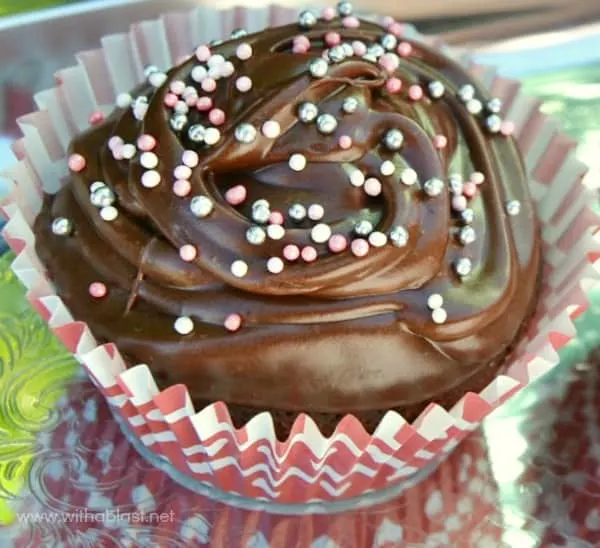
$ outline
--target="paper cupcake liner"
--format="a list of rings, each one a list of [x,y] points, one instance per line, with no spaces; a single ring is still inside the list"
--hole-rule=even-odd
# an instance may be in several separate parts
[[[331,438],[325,438],[309,415],[299,415],[286,442],[276,441],[271,414],[261,413],[237,431],[232,425],[226,404],[216,403],[196,412],[186,387],[180,384],[160,391],[147,365],[140,365],[127,369],[114,344],[98,345],[86,324],[74,320],[53,289],[36,254],[31,226],[42,202],[42,190],[55,193],[67,173],[65,154],[71,137],[88,126],[89,114],[96,111],[110,112],[118,93],[127,91],[143,78],[143,67],[149,63],[165,69],[194,48],[199,37],[211,38],[216,28],[222,36],[237,26],[252,30],[288,22],[296,13],[278,6],[260,10],[235,9],[221,12],[202,7],[189,14],[169,14],[158,20],[134,25],[129,33],[103,38],[102,49],[78,54],[78,65],[58,73],[58,86],[35,96],[41,110],[18,120],[24,136],[14,147],[19,161],[7,174],[16,185],[3,210],[10,219],[5,229],[6,239],[18,255],[12,268],[27,288],[30,301],[83,366],[136,438],[189,479],[247,498],[290,504],[338,501],[401,484],[420,471],[448,455],[468,433],[476,429],[484,417],[519,390],[555,367],[559,360],[557,350],[576,336],[573,320],[590,306],[586,294],[600,283],[597,195],[581,182],[587,169],[574,158],[574,143],[558,131],[556,123],[538,111],[538,101],[519,94],[519,83],[496,76],[495,70],[472,63],[466,53],[459,57],[504,103],[506,117],[516,122],[516,133],[530,176],[532,193],[543,228],[544,274],[538,309],[505,374],[499,376],[479,394],[468,393],[449,411],[432,403],[411,425],[395,412],[388,412],[371,436],[352,415],[342,419]],[[422,39],[408,26],[405,31],[414,39]]]

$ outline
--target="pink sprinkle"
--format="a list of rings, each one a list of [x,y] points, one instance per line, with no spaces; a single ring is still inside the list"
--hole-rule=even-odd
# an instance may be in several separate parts
[[[420,85],[414,84],[415,85],[411,85],[408,91],[409,98],[414,101],[416,101],[420,100],[423,96],[423,91]]]
[[[463,193],[465,197],[470,199],[476,195],[477,191],[477,185],[472,181],[468,181],[464,183],[463,188]]]
[[[204,91],[208,93],[215,91],[217,85],[216,81],[212,78],[206,78],[202,81],[201,86]]]
[[[190,244],[187,244],[182,246],[179,250],[179,254],[181,259],[186,262],[190,262],[196,259],[197,255],[197,248]]]
[[[225,198],[228,203],[235,206],[239,205],[245,201],[247,195],[247,191],[245,186],[241,185],[237,185],[229,189],[225,194]]]
[[[212,107],[213,102],[211,98],[206,96],[204,96],[197,99],[196,107],[199,111],[203,111],[210,110]]]
[[[283,225],[284,221],[284,217],[282,213],[279,211],[272,211],[269,217],[269,223],[276,225]]]
[[[237,79],[235,84],[238,91],[242,92],[243,93],[248,92],[252,87],[252,80],[247,76],[242,76]]]
[[[68,162],[68,166],[71,171],[76,172],[80,172],[84,170],[86,166],[86,159],[80,154],[75,154],[69,155]]]
[[[151,151],[156,147],[156,139],[152,136],[148,134],[141,134],[137,140],[137,145],[139,150],[146,152]]]
[[[182,154],[182,163],[186,166],[190,168],[196,168],[199,163],[199,155],[195,151],[191,150],[185,150]]]
[[[191,168],[186,165],[178,165],[174,170],[174,175],[176,179],[181,179],[185,180],[190,178],[192,174],[192,172]]]
[[[300,255],[300,250],[297,245],[291,244],[289,244],[284,247],[283,252],[283,257],[289,261],[294,261],[298,259]]]
[[[174,182],[173,187],[173,192],[176,196],[180,197],[184,197],[190,194],[191,190],[191,184],[188,180],[184,179],[179,179]]]
[[[225,121],[225,112],[222,110],[217,108],[213,108],[208,115],[209,120],[213,125],[217,126],[222,125]]]
[[[107,145],[109,149],[114,151],[114,149],[121,147],[125,144],[122,138],[118,136],[112,136],[108,141]]]
[[[397,69],[399,65],[399,61],[396,55],[390,53],[386,53],[380,57],[379,61],[379,65],[383,67],[388,73],[392,73]]]
[[[167,93],[164,98],[164,103],[167,107],[172,108],[176,105],[178,101],[178,97],[175,94],[171,93]]]
[[[94,298],[99,299],[105,297],[107,294],[107,288],[105,284],[101,282],[94,282],[89,285],[89,294]]]
[[[382,26],[386,28],[387,28],[395,22],[395,20],[392,16],[388,15],[382,17]]]
[[[511,121],[506,120],[502,122],[500,127],[500,131],[504,136],[508,136],[512,135],[515,129],[515,123]]]
[[[347,16],[342,19],[342,24],[345,28],[349,28],[354,29],[359,28],[360,24],[360,23],[359,19],[353,16]]]
[[[389,93],[395,94],[400,92],[402,88],[402,82],[399,78],[395,77],[391,77],[393,78],[389,78],[386,82],[386,88]]]
[[[211,54],[210,49],[205,45],[200,45],[196,50],[196,56],[199,61],[204,62],[208,60],[210,58]]]
[[[93,126],[93,125],[97,125],[103,122],[105,118],[104,114],[99,111],[95,111],[90,114],[90,115],[88,119],[89,124]]]
[[[475,172],[471,174],[470,180],[476,184],[477,185],[481,184],[485,181],[485,177],[483,173],[479,172]]]
[[[330,31],[325,34],[325,41],[327,45],[331,47],[340,44],[341,40],[341,37],[339,33],[331,31]]]
[[[179,80],[175,80],[171,82],[170,87],[170,91],[174,94],[178,96],[180,96],[184,91],[186,87],[185,83],[183,81]]]
[[[357,56],[361,57],[365,55],[367,51],[367,48],[364,42],[359,41],[355,41],[353,42],[352,43],[352,47],[355,54]]]
[[[462,195],[457,195],[459,196],[454,196],[452,199],[452,208],[456,211],[460,211],[458,212],[464,211],[467,207],[467,201],[466,197]]]
[[[116,160],[123,160],[124,158],[124,144],[123,144],[113,147],[112,150],[113,158]]]
[[[195,107],[198,101],[198,96],[196,95],[189,95],[185,100],[186,105],[189,107]]]
[[[317,259],[318,253],[317,255],[317,250],[312,246],[307,246],[302,249],[301,254],[302,259],[306,262],[313,262]]]
[[[293,54],[306,54],[309,50],[309,48],[303,44],[294,44],[292,50]]]
[[[307,36],[303,35],[296,35],[298,36],[294,37],[293,43],[295,44],[299,44],[304,45],[308,48],[310,47],[310,41]]]
[[[397,47],[397,51],[400,56],[403,57],[407,57],[412,53],[413,49],[411,44],[407,42],[401,42]]]
[[[350,149],[352,146],[353,142],[351,137],[347,135],[343,135],[339,137],[339,141],[338,141],[340,149],[346,150]]]
[[[448,143],[446,136],[439,134],[434,136],[433,141],[434,147],[437,149],[444,149],[447,145],[447,141]]]
[[[395,21],[392,21],[388,26],[387,28],[388,32],[398,37],[399,36],[403,34],[404,30],[404,25]]]
[[[343,251],[347,248],[347,241],[346,237],[340,234],[335,234],[330,237],[328,242],[328,246],[330,250],[334,253],[339,253]]]
[[[247,43],[241,43],[236,50],[236,54],[239,59],[242,60],[246,60],[250,58],[252,56],[253,52],[252,47]]]
[[[334,8],[330,6],[326,7],[322,10],[322,16],[326,21],[330,21],[334,19],[336,15],[336,12]]]
[[[242,322],[242,317],[238,314],[229,314],[226,318],[224,322],[224,326],[229,332],[234,332],[240,329]]]
[[[363,257],[367,255],[370,249],[369,243],[364,239],[358,239],[352,240],[351,246],[351,250],[353,254],[357,257]]]
[[[366,180],[364,184],[364,190],[366,194],[370,196],[375,197],[381,194],[382,190],[382,186],[380,181],[375,178],[371,177]]]

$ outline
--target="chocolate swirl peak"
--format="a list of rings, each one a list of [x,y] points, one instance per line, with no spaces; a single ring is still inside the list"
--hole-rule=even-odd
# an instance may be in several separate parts
[[[131,93],[118,96],[118,109],[72,142],[69,182],[54,196],[48,196],[36,225],[38,251],[74,317],[87,322],[100,340],[114,341],[130,363],[147,363],[165,384],[185,383],[198,403],[223,400],[234,407],[362,416],[392,407],[412,415],[432,400],[448,404],[493,375],[534,304],[539,260],[537,225],[521,159],[500,104],[460,66],[435,50],[401,38],[397,24],[385,29],[347,15],[327,21],[303,14],[299,23],[242,36],[215,46],[200,46],[189,59],[165,74],[149,66],[145,83]]]

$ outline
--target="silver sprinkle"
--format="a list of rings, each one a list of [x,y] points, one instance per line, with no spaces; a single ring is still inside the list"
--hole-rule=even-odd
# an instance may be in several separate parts
[[[385,50],[383,46],[379,44],[375,43],[368,46],[366,55],[376,59],[376,60],[380,57],[385,53]]]
[[[344,113],[349,114],[355,113],[359,106],[359,100],[355,97],[351,96],[345,98],[342,104],[342,109]]]
[[[144,75],[147,79],[148,78],[153,74],[160,71],[159,70],[155,65],[146,65],[144,69]]]
[[[223,40],[219,39],[213,39],[208,44],[210,48],[213,48],[221,45],[222,43],[223,45]]]
[[[497,98],[492,98],[489,102],[488,100],[486,107],[489,112],[495,114],[499,114],[502,108],[502,103],[501,99]]]
[[[409,234],[407,230],[402,226],[395,226],[390,230],[389,238],[396,247],[404,247],[407,245],[409,238]]]
[[[346,54],[343,45],[336,45],[331,48],[328,52],[328,56],[329,60],[333,63],[338,63],[342,62],[346,58]]]
[[[489,132],[494,133],[498,133],[500,130],[502,121],[500,117],[496,114],[492,114],[485,119],[485,124]]]
[[[248,35],[248,33],[245,29],[241,28],[238,28],[233,30],[231,34],[231,38],[232,40],[236,40],[243,37]]]
[[[59,236],[65,236],[70,234],[72,230],[73,226],[71,221],[67,218],[63,217],[58,217],[53,220],[51,227],[52,233]]]
[[[327,74],[329,66],[326,60],[322,58],[318,58],[311,61],[309,65],[309,70],[311,74],[314,78],[322,78]]]
[[[468,112],[473,115],[477,115],[481,113],[483,109],[483,105],[482,102],[477,99],[472,99],[468,101],[467,100],[466,107]]]
[[[254,202],[253,203],[251,207],[252,209],[253,210],[257,208],[265,207],[270,210],[270,205],[268,201],[265,199],[259,199]]]
[[[469,225],[473,223],[474,219],[474,210],[470,208],[467,208],[461,212],[460,213],[460,219],[463,224]]]
[[[515,216],[519,214],[520,213],[521,205],[519,201],[517,200],[508,200],[510,201],[506,202],[505,207],[506,213],[510,216]]]
[[[188,136],[191,141],[195,143],[200,143],[204,141],[204,136],[206,131],[205,127],[200,124],[193,124],[188,130]]]
[[[316,123],[318,131],[324,134],[330,134],[334,132],[338,126],[338,122],[334,116],[330,114],[321,114],[317,119]]]
[[[383,140],[384,144],[389,150],[394,151],[398,151],[402,146],[404,142],[404,137],[402,133],[399,129],[391,129],[386,132]]]
[[[449,177],[449,189],[452,194],[457,195],[461,195],[463,192],[464,183],[463,182],[463,177],[459,174],[451,174]]]
[[[317,118],[318,114],[318,107],[313,103],[309,102],[305,102],[300,104],[298,108],[298,117],[301,122],[306,123],[311,123]]]
[[[309,28],[313,26],[317,23],[317,18],[310,10],[305,10],[300,13],[298,20],[299,25],[303,28]]]
[[[463,246],[470,244],[474,242],[476,238],[476,234],[474,229],[470,226],[465,226],[460,229],[458,234],[458,238],[460,242]]]
[[[397,37],[389,33],[382,36],[380,42],[384,49],[388,51],[391,51],[395,49],[398,43]]]
[[[475,87],[470,84],[465,84],[459,89],[458,94],[461,100],[466,103],[475,97]]]
[[[293,220],[299,222],[305,219],[307,212],[306,208],[300,203],[296,203],[291,205],[288,211],[289,217]]]
[[[176,114],[171,118],[170,123],[171,126],[174,131],[182,131],[188,122],[188,117],[184,114]]]
[[[100,208],[109,206],[114,204],[116,198],[114,192],[106,185],[95,189],[90,195],[90,200],[93,205]]]
[[[94,181],[90,186],[90,195],[98,189],[107,186],[104,182],[100,181]]]
[[[351,15],[353,11],[353,7],[351,3],[347,1],[340,1],[337,5],[337,10],[339,15],[343,17]]]
[[[431,98],[435,99],[439,99],[444,95],[445,91],[445,87],[443,83],[439,81],[435,80],[428,83],[428,90]]]
[[[200,218],[204,218],[208,216],[213,210],[214,206],[213,202],[209,197],[199,195],[192,198],[190,202],[190,209],[193,215]]]
[[[354,51],[352,45],[346,42],[345,42],[341,44],[341,45],[344,50],[346,57],[351,57],[354,55]]]
[[[360,221],[355,225],[354,230],[357,235],[362,236],[368,236],[372,232],[374,228],[372,223],[366,219]]]
[[[435,177],[426,181],[423,185],[423,190],[428,196],[433,197],[440,195],[444,188],[444,182],[440,179]]]
[[[472,269],[472,263],[470,259],[466,257],[460,257],[454,264],[454,270],[458,276],[462,278],[467,276],[471,273]]]
[[[266,238],[266,233],[264,229],[258,226],[252,226],[246,230],[246,239],[250,244],[255,245],[260,245],[265,242]]]
[[[269,219],[271,213],[269,208],[263,205],[254,207],[252,209],[252,217],[255,222],[262,224],[266,223]]]
[[[246,144],[252,143],[256,139],[257,133],[256,128],[252,125],[248,123],[242,123],[236,127],[234,133],[235,139],[239,142]]]

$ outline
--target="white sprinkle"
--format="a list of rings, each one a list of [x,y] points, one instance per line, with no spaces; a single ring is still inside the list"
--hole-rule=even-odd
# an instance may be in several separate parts
[[[427,306],[432,310],[438,309],[443,307],[444,301],[444,300],[441,294],[435,293],[429,296],[427,300]]]
[[[281,128],[278,122],[273,120],[269,120],[263,124],[262,128],[262,132],[267,138],[274,139],[279,136],[281,132]]]
[[[267,234],[270,239],[277,240],[281,240],[285,234],[285,230],[283,226],[275,224],[272,224],[267,227]]]
[[[284,264],[281,258],[277,257],[271,257],[267,262],[267,269],[270,273],[274,274],[278,274],[282,272],[284,268]]]
[[[232,263],[230,268],[231,272],[235,277],[239,278],[243,278],[248,272],[248,267],[247,263],[242,260],[237,260]]]
[[[186,114],[189,112],[189,108],[185,101],[179,101],[175,104],[174,108],[174,112],[178,114]]]
[[[355,170],[351,172],[349,177],[351,185],[356,187],[360,187],[364,184],[365,180],[365,176],[364,175],[360,170],[356,169]]]
[[[476,172],[472,173],[470,178],[472,182],[473,182],[478,185],[483,183],[485,180],[485,175],[481,172]]]
[[[126,144],[121,148],[121,153],[124,159],[130,160],[134,157],[137,151],[135,146],[132,144]]]
[[[316,243],[324,243],[328,241],[332,233],[331,228],[327,224],[323,223],[319,223],[312,228],[311,233],[311,239]]]
[[[93,193],[100,188],[107,186],[104,182],[100,181],[94,181],[90,186],[90,191],[91,195]]]
[[[211,199],[205,196],[194,196],[190,202],[190,209],[192,214],[200,218],[206,217],[213,211],[214,205]]]
[[[140,163],[144,168],[149,169],[153,169],[158,166],[159,161],[158,157],[155,153],[151,152],[143,152],[140,157]]]
[[[130,106],[133,100],[131,95],[128,93],[120,93],[116,98],[116,103],[118,107],[122,109],[127,108]]]
[[[161,72],[153,72],[148,78],[149,84],[156,88],[160,88],[166,81],[168,77],[165,73]]]
[[[317,221],[322,219],[324,215],[325,212],[323,206],[319,204],[311,204],[308,209],[308,217],[310,220]]]
[[[191,73],[191,77],[195,82],[200,83],[206,78],[208,73],[207,69],[203,66],[201,65],[197,65],[192,69]]]
[[[210,127],[205,130],[204,138],[204,142],[210,146],[214,145],[214,144],[218,143],[221,138],[221,134],[219,130],[213,127]]]
[[[149,170],[142,174],[141,181],[142,186],[146,188],[154,188],[158,186],[161,181],[161,177],[158,171],[154,170]]]
[[[218,66],[224,64],[226,60],[225,59],[222,55],[218,54],[214,54],[208,59],[207,63],[208,67],[213,67]]]
[[[294,171],[299,172],[305,169],[307,162],[305,156],[299,153],[296,153],[291,155],[289,159],[289,167]]]
[[[176,332],[182,335],[187,335],[191,333],[194,329],[194,324],[191,318],[186,316],[183,316],[176,319],[174,323],[174,328]]]
[[[438,324],[442,324],[446,322],[447,318],[447,313],[445,309],[441,308],[437,308],[432,311],[431,316],[434,323]]]
[[[418,176],[415,170],[411,168],[406,168],[401,172],[400,179],[402,183],[408,186],[414,185],[418,180]]]
[[[235,71],[235,69],[234,64],[229,61],[227,61],[220,67],[221,71],[221,77],[226,78],[230,77]]]
[[[506,213],[510,216],[515,216],[519,214],[521,209],[521,205],[519,201],[517,200],[510,200],[506,203],[505,207]]]
[[[395,166],[393,162],[389,160],[386,160],[381,164],[380,169],[380,173],[385,176],[389,176],[393,174],[395,171]]]
[[[374,231],[369,234],[368,239],[369,243],[374,247],[379,248],[377,247],[382,247],[386,245],[388,241],[388,237],[383,233],[379,231]]]
[[[103,207],[100,211],[100,215],[103,220],[110,222],[110,221],[114,221],[118,216],[118,210],[113,206],[106,206],[108,207]]]
[[[218,65],[210,67],[208,71],[208,78],[211,78],[215,80],[219,80],[222,76],[222,69],[224,66],[224,64],[221,66]]]

